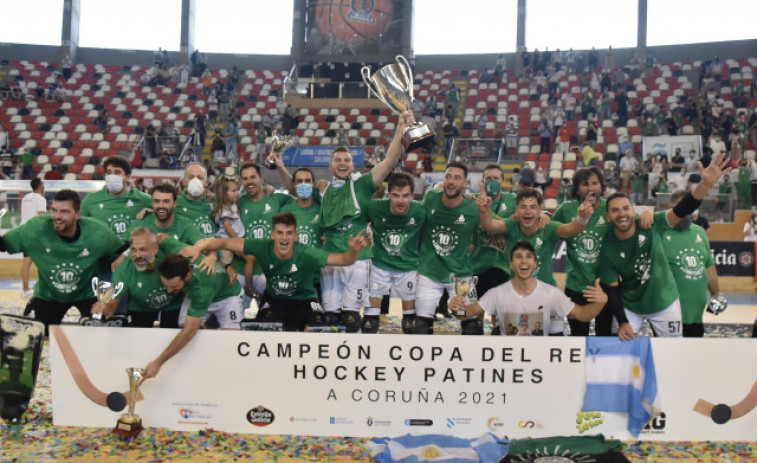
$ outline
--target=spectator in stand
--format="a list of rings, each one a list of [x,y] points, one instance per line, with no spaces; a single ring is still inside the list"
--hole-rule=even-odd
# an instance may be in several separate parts
[[[534,187],[541,188],[544,192],[549,185],[549,181],[546,171],[542,165],[538,165],[536,171],[535,170]]]
[[[22,171],[20,179],[27,180],[31,180],[33,176],[35,159],[31,152],[26,150],[25,147],[20,147],[17,153],[17,162],[22,166]]]
[[[207,96],[211,96],[213,89],[213,81],[211,73],[209,71],[205,71],[202,75],[201,80],[203,86],[202,89],[202,93]]]
[[[581,107],[582,118],[587,121],[590,117],[594,117],[596,112],[594,108],[591,93],[587,90],[582,94],[580,103]]]
[[[211,150],[214,155],[214,161],[217,163],[225,162],[226,145],[223,140],[220,133],[216,133],[211,146]]]
[[[102,133],[103,132],[107,131],[108,127],[109,119],[108,121],[109,114],[109,110],[104,109],[94,118],[94,123]]]
[[[631,151],[626,151],[620,160],[620,164],[621,185],[624,192],[630,193],[631,179],[635,171],[639,166],[638,160],[633,155]]]
[[[643,205],[644,201],[645,179],[640,168],[637,167],[634,172],[631,178],[630,185],[630,192],[631,190],[630,198],[631,202],[635,205]]]
[[[500,77],[506,78],[506,63],[505,59],[504,54],[499,54],[496,61],[494,71],[494,76],[499,78]]]
[[[19,82],[16,82],[15,86],[12,87],[11,92],[11,96],[13,100],[21,101],[25,100],[25,94],[22,88],[21,87]]]
[[[744,143],[744,137],[740,131],[735,125],[731,130],[730,135],[730,144],[731,146],[730,157],[732,161],[739,162],[743,159]]]
[[[257,162],[262,163],[266,156],[266,149],[267,151],[266,140],[267,132],[263,126],[261,122],[256,125],[256,146]]]
[[[629,99],[625,91],[626,90],[621,89],[615,97],[615,99],[617,106],[618,124],[621,126],[626,126],[628,118],[628,107]]]
[[[581,155],[584,167],[595,166],[600,159],[600,155],[594,150],[592,145],[589,142],[585,143],[581,153]]]
[[[559,129],[559,131],[557,135],[559,144],[558,152],[565,154],[568,152],[570,144],[570,136],[567,127],[564,126]]]
[[[45,173],[44,178],[46,180],[61,180],[63,179],[62,166],[60,165],[53,165],[51,169]]]
[[[567,93],[563,95],[565,114],[567,120],[571,121],[575,119],[575,110],[577,102],[575,97],[571,93]]]
[[[11,89],[5,79],[0,80],[0,99],[5,100],[10,99]]]
[[[433,161],[430,155],[427,154],[424,158],[422,162],[423,170],[425,172],[433,172]]]
[[[540,153],[551,153],[551,145],[552,133],[549,127],[548,122],[545,117],[537,128],[540,138]]]
[[[744,237],[744,241],[749,242],[757,242],[757,213],[752,213],[752,214],[744,225],[743,230]]]
[[[587,144],[593,149],[597,143],[597,129],[593,121],[589,121],[588,124],[584,141]]]
[[[535,173],[533,169],[532,169],[527,162],[523,167],[521,174],[520,184],[523,188],[532,187],[534,186]]]
[[[414,181],[414,199],[418,200],[422,200],[428,187],[427,182],[423,174],[423,170],[424,169],[420,168],[415,169],[413,181]]]
[[[446,103],[448,106],[451,105],[451,114],[448,114],[446,117],[454,119],[457,114],[460,97],[459,92],[454,82],[451,82],[449,86],[446,91]]]
[[[508,149],[517,149],[517,139],[519,127],[517,117],[513,115],[513,116],[508,117],[506,128],[505,144]]]
[[[700,215],[699,208],[692,213],[693,223],[703,228],[708,236],[709,237],[711,233],[711,228],[708,221],[705,217]]]
[[[520,190],[522,186],[521,181],[522,183],[522,176],[519,168],[514,168],[513,173],[510,179],[511,185],[511,190],[512,192],[516,192]]]
[[[674,154],[671,160],[669,172],[675,173],[679,173],[685,170],[686,164],[685,159],[681,152],[681,148],[675,148]]]
[[[225,155],[230,164],[235,164],[238,160],[239,156],[238,149],[238,141],[239,133],[236,119],[232,117],[224,130],[224,134],[226,149]]]
[[[476,128],[475,132],[474,137],[481,138],[486,138],[486,133],[487,115],[485,112],[481,112],[478,116],[476,122]]]
[[[270,113],[266,112],[262,117],[262,126],[267,136],[271,136],[272,135],[273,125],[273,119]]]

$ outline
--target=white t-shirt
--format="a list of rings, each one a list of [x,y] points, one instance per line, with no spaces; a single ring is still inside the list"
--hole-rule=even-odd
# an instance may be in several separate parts
[[[522,296],[512,287],[512,280],[491,289],[479,300],[479,304],[487,314],[495,316],[502,335],[544,335],[550,333],[550,321],[551,317],[563,318],[571,311],[575,304],[557,287],[538,281],[535,289],[529,296]]]
[[[40,194],[32,192],[24,196],[21,202],[21,222],[22,224],[34,217],[46,211],[47,204],[45,198]]]

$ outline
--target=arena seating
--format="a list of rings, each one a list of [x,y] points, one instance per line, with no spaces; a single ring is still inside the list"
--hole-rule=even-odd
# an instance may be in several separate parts
[[[140,79],[150,67],[77,64],[65,84],[69,94],[64,103],[33,99],[36,88],[46,89],[57,77],[54,66],[44,62],[10,61],[0,67],[8,81],[18,81],[27,94],[26,101],[1,100],[0,123],[9,132],[14,149],[23,147],[38,153],[38,170],[44,173],[54,165],[66,165],[68,178],[86,179],[101,173],[100,160],[105,155],[131,152],[148,122],[172,121],[184,137],[190,134],[195,112],[216,109],[202,93],[202,84],[198,78],[191,78],[187,85],[143,86]],[[535,131],[548,109],[547,93],[537,93],[527,80],[511,77],[505,81],[481,82],[477,70],[459,72],[441,70],[418,73],[415,77],[415,96],[423,100],[437,94],[437,105],[443,109],[445,101],[443,91],[454,81],[460,89],[461,101],[456,121],[463,137],[471,137],[478,114],[487,113],[485,132],[480,137],[491,138],[510,120],[517,122],[519,127],[516,163],[526,162],[546,168],[552,184],[544,196],[553,198],[562,178],[570,177],[576,166],[575,153],[541,153],[538,135]],[[394,134],[394,117],[388,109],[354,108],[299,108],[301,122],[295,131],[301,145],[332,145],[341,129],[346,129],[351,140],[362,139],[370,153],[376,144],[388,142]],[[240,120],[240,149],[246,158],[255,154],[255,126],[266,112],[275,111],[285,72],[270,70],[247,70],[234,101]],[[629,108],[638,104],[668,108],[682,96],[694,96],[694,86],[687,76],[701,64],[675,62],[654,67],[651,76],[629,80]],[[621,137],[628,136],[638,151],[641,140],[641,129],[636,119],[630,117],[626,126],[618,126],[611,120],[605,120],[599,128],[596,151],[601,155],[617,153]],[[725,109],[733,109],[731,86],[741,82],[748,87],[754,80],[757,58],[727,59],[720,78]],[[581,75],[567,74],[561,76],[558,86],[560,96],[570,92],[578,101],[581,95]],[[569,134],[580,141],[585,134],[587,121],[578,119],[565,122]],[[95,117],[105,108],[111,113],[108,129],[102,133],[94,123]],[[224,78],[228,70],[212,70],[214,80]],[[437,156],[435,166],[444,166],[444,153]],[[685,123],[680,133],[693,133],[693,127]],[[418,159],[413,157],[408,163],[414,166]],[[752,99],[749,106],[757,106],[757,100]]]

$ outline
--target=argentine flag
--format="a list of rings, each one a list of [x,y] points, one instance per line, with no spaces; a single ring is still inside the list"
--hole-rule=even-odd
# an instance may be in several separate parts
[[[381,463],[413,463],[426,462],[471,463],[499,462],[507,454],[509,441],[499,439],[490,432],[477,439],[464,439],[446,435],[433,434],[427,435],[407,435],[394,438],[375,439],[369,442],[374,458]]]
[[[648,337],[638,337],[631,341],[623,341],[615,337],[587,337],[586,388],[582,411],[599,411],[629,413],[628,431],[637,438],[646,422],[660,414],[660,408],[655,369],[650,340]]]

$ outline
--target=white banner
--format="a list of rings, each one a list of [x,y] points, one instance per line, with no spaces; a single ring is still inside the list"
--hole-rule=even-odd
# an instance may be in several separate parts
[[[691,150],[695,151],[697,160],[702,154],[702,143],[700,135],[680,135],[676,136],[662,135],[660,136],[644,136],[642,142],[642,160],[646,160],[648,154],[654,155],[661,154],[667,157],[669,162],[675,153],[676,148],[680,148],[681,154],[686,158]]]
[[[472,438],[488,431],[513,438],[602,433],[606,436],[630,440],[625,413],[580,413],[585,387],[585,338],[367,335],[213,331],[202,330],[177,356],[167,362],[156,379],[147,380],[140,389],[145,398],[135,406],[145,425],[186,431],[209,428],[240,433],[311,435],[388,436],[440,433]],[[692,409],[700,399],[715,404],[735,405],[745,398],[757,379],[757,345],[752,339],[653,339],[653,348],[663,413],[641,433],[641,440],[754,440],[757,436],[757,409],[722,424]],[[105,393],[128,390],[127,367],[142,367],[158,355],[176,334],[176,330],[105,328],[66,326],[62,328],[94,388]],[[51,343],[53,418],[54,425],[113,427],[119,415],[87,398],[73,378],[54,333]]]

